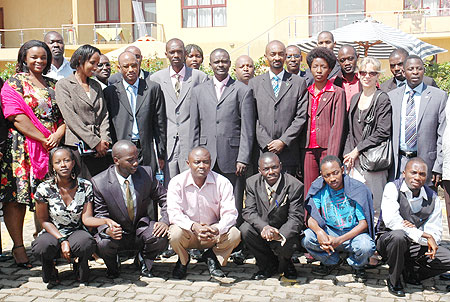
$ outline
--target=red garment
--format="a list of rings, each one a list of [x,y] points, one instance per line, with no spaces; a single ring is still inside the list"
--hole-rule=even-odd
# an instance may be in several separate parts
[[[360,83],[356,73],[355,73],[352,81],[348,82],[344,76],[342,76],[342,87],[345,91],[346,97],[346,110],[348,111],[350,107],[351,103],[351,100],[352,96],[360,92]]]
[[[324,88],[315,95],[314,96],[315,90],[315,83],[308,87],[309,95],[310,93],[311,111],[310,113],[311,119],[310,136],[308,148],[319,148],[319,145],[317,144],[316,135],[316,114],[318,109],[319,103],[323,93],[326,91],[333,92],[335,91],[332,82],[328,80]]]

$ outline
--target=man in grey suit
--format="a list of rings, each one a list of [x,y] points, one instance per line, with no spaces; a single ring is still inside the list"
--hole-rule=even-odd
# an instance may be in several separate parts
[[[139,71],[138,74],[140,79],[144,79],[145,80],[150,76],[150,72],[141,69],[142,58],[142,54],[140,49],[137,47],[133,45],[127,47],[124,51],[125,52],[130,52],[134,54],[138,62]],[[117,82],[119,82],[123,79],[122,74],[123,73],[118,72],[109,77],[108,81],[108,85],[111,85]]]
[[[154,173],[158,170],[158,166],[163,169],[166,156],[166,131],[167,123],[166,118],[164,97],[160,85],[149,80],[145,80],[138,78],[139,72],[139,67],[138,62],[134,54],[130,52],[124,52],[118,57],[120,71],[123,79],[105,88],[104,93],[107,105],[110,121],[111,133],[113,142],[120,140],[130,140],[137,146],[139,153],[139,164],[151,167]],[[157,154],[155,154],[155,148],[154,143],[156,143]]]
[[[189,137],[189,127],[190,107],[192,88],[207,80],[207,75],[201,71],[190,68],[184,65],[185,55],[185,50],[184,43],[179,39],[174,38],[168,41],[166,45],[166,55],[170,62],[170,66],[151,75],[150,79],[160,84],[163,92],[166,106],[167,122],[167,163],[165,171],[165,182],[167,185],[171,178],[179,173],[188,169],[186,162],[190,148]]]
[[[409,54],[404,48],[399,48],[392,51],[389,57],[390,70],[393,75],[393,77],[381,84],[380,89],[387,93],[393,90],[406,84],[405,72],[404,67],[404,63]],[[424,76],[423,79],[424,84],[438,88],[439,88],[433,78],[427,77],[429,76]]]
[[[210,54],[210,65],[214,73],[213,80],[200,84],[193,89],[190,110],[190,134],[191,148],[202,146],[207,148],[211,155],[211,162],[212,170],[226,177],[233,184],[236,206],[239,214],[237,223],[238,227],[242,220],[242,205],[246,168],[250,163],[255,131],[255,113],[254,100],[250,89],[243,83],[232,79],[228,73],[231,63],[230,56],[226,50],[218,48]]]
[[[279,41],[275,40],[266,45],[265,58],[269,61],[270,71],[254,78],[249,81],[249,86],[252,90],[256,103],[257,118],[256,125],[256,136],[260,152],[272,152],[278,155],[283,165],[283,170],[294,176],[300,160],[298,136],[305,124],[307,112],[307,99],[304,98],[306,90],[306,85],[304,80],[298,76],[287,72],[283,68],[286,56],[285,45]]]
[[[423,82],[424,70],[423,62],[420,57],[413,55],[407,57],[404,63],[405,76],[407,83],[401,87],[395,89],[388,93],[392,104],[393,136],[392,142],[393,144],[394,164],[391,170],[391,179],[396,179],[400,177],[400,173],[405,170],[405,166],[408,159],[415,157],[420,157],[425,161],[428,167],[427,176],[427,185],[433,185],[435,190],[440,182],[442,171],[442,137],[446,124],[445,108],[447,99],[447,93],[437,88],[427,85]]]

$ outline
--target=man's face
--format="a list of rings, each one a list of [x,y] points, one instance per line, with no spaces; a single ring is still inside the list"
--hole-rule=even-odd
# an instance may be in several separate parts
[[[101,80],[104,81],[106,81],[109,77],[111,73],[111,67],[109,59],[105,55],[101,55],[97,70],[96,71],[96,77]]]
[[[423,62],[419,59],[410,59],[405,62],[404,66],[405,70],[405,74],[408,85],[412,88],[416,87],[422,83],[425,70],[424,67]]]
[[[129,177],[127,176],[136,172],[138,165],[138,151],[136,147],[134,146],[129,146],[131,147],[123,148],[116,157],[115,155],[114,158],[114,163],[116,166],[120,174],[125,177]]]
[[[339,166],[338,162],[332,161],[334,162],[328,162],[324,163],[321,167],[321,174],[325,182],[334,190],[339,190],[343,188],[344,184],[343,185],[343,180],[344,168]]]
[[[281,70],[283,67],[285,60],[286,56],[285,47],[280,43],[270,43],[267,47],[265,55],[271,69],[274,70]]]
[[[166,56],[169,60],[172,67],[181,68],[183,67],[185,56],[185,50],[184,45],[180,42],[175,40],[166,46]]]
[[[253,60],[249,57],[240,57],[236,62],[235,68],[236,70],[236,76],[238,80],[247,84],[250,79],[254,77],[254,67]]]
[[[134,84],[136,81],[139,75],[139,67],[138,62],[134,55],[132,53],[121,56],[119,60],[120,71],[125,81],[130,84]]]
[[[278,158],[266,158],[264,159],[259,161],[259,165],[258,170],[265,180],[270,186],[273,186],[278,180],[281,174],[281,171],[282,167],[280,162]]]
[[[207,176],[211,168],[211,161],[209,152],[203,149],[198,149],[195,151],[190,153],[188,158],[188,162],[187,163],[190,169],[193,178],[196,179],[206,179]]]
[[[399,81],[404,81],[405,79],[404,62],[406,58],[406,56],[396,53],[393,57],[389,58],[390,70],[394,77]]]
[[[342,70],[344,74],[354,74],[356,68],[357,60],[357,56],[353,48],[349,47],[344,47],[339,50],[338,55],[338,60]]]
[[[298,74],[300,69],[301,60],[302,60],[301,52],[299,48],[295,46],[291,46],[286,48],[286,67],[289,73]]]
[[[53,58],[57,60],[62,58],[64,54],[64,41],[61,35],[57,33],[51,33],[46,36],[45,43],[47,44],[51,51]]]
[[[320,47],[324,47],[328,48],[333,51],[335,44],[332,37],[329,33],[321,33],[317,38],[317,46]]]
[[[419,190],[425,185],[427,178],[427,167],[424,163],[416,162],[412,161],[414,162],[410,162],[405,168],[405,170],[403,173],[404,178],[407,185],[410,190],[414,192]]]
[[[216,78],[221,81],[223,80],[227,77],[231,64],[231,62],[229,56],[226,52],[218,51],[214,53],[213,53],[210,58],[210,65],[213,71]]]

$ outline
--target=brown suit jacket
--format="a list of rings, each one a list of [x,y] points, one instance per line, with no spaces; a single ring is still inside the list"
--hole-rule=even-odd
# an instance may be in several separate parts
[[[325,91],[320,99],[316,115],[316,136],[317,144],[322,148],[327,149],[327,155],[333,155],[340,156],[342,150],[344,139],[344,128],[346,120],[346,99],[344,90],[341,88],[333,85],[334,91]],[[311,123],[311,111],[312,99],[310,93],[307,94],[308,102],[307,127],[305,127],[300,137],[301,141],[300,145],[302,149],[309,146]]]
[[[94,80],[88,78],[90,90],[90,98],[86,93],[73,74],[58,81],[55,88],[56,94],[56,101],[59,107],[66,125],[66,130],[64,140],[64,145],[75,147],[82,139],[92,150],[102,139],[111,143],[109,117],[106,104],[100,84]]]

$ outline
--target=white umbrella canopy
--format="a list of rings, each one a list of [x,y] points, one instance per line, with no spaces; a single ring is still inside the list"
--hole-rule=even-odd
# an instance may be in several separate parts
[[[438,53],[447,52],[447,50],[422,41],[411,35],[389,26],[383,24],[371,18],[367,18],[331,31],[336,42],[335,53],[343,44],[350,44],[354,46],[358,52],[360,56],[369,56],[381,59],[386,59],[393,50],[397,48],[403,48],[411,54],[414,54],[424,58]],[[308,52],[317,46],[317,35],[311,38],[302,40],[295,43],[299,46],[302,51]]]
[[[155,56],[158,58],[165,58],[165,43],[159,41],[149,36],[145,36],[138,39],[131,44],[122,47],[110,52],[104,54],[111,60],[117,61],[120,54],[128,47],[132,45],[138,47],[141,51],[143,58],[154,58]]]

